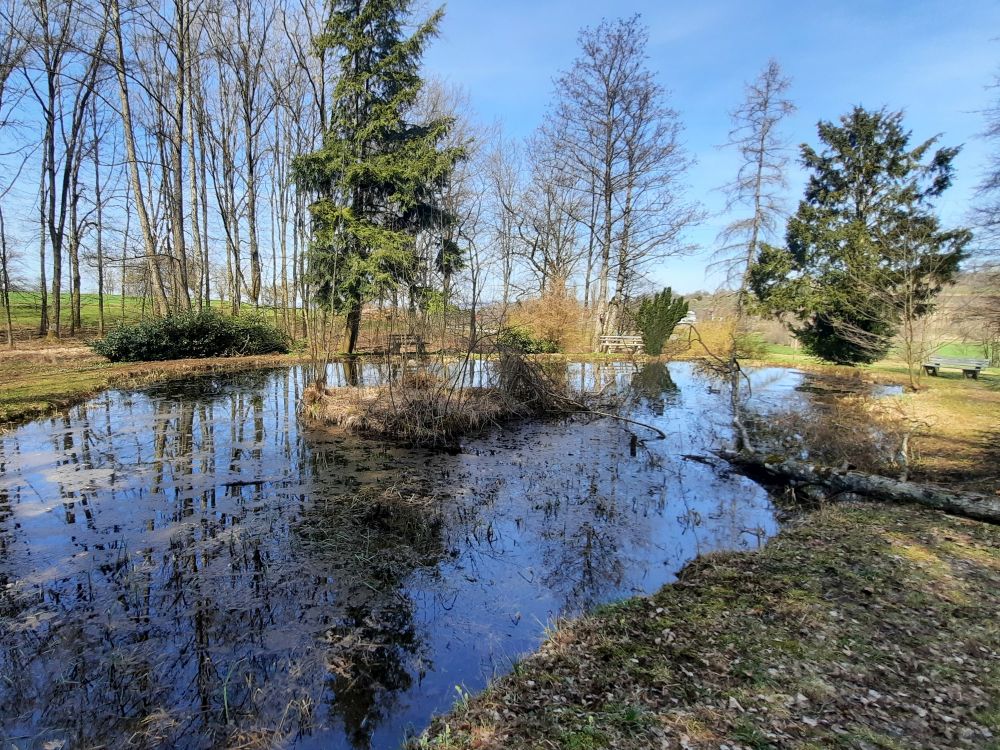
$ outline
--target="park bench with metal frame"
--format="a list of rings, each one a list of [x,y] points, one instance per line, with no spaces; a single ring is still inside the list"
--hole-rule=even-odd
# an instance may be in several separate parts
[[[937,376],[940,369],[961,369],[965,378],[977,379],[981,370],[989,365],[988,360],[962,358],[930,357],[925,362],[923,366],[926,373],[931,376]]]

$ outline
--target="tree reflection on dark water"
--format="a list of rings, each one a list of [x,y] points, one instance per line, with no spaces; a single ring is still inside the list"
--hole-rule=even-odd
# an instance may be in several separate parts
[[[64,414],[0,436],[0,739],[24,747],[255,747],[392,748],[454,702],[457,686],[474,691],[540,642],[546,622],[667,583],[687,560],[707,550],[753,546],[776,527],[765,493],[748,480],[681,457],[706,451],[728,436],[726,400],[687,365],[569,365],[566,382],[587,390],[632,388],[632,417],[655,424],[669,435],[630,454],[630,434],[643,428],[607,420],[577,419],[509,427],[470,441],[458,455],[436,454],[307,430],[296,418],[299,395],[313,375],[303,367],[194,379],[133,393],[109,392]],[[787,371],[759,372],[755,399],[796,398],[802,375]],[[377,365],[330,372],[331,386],[383,377]],[[382,502],[390,494],[419,494],[423,503],[413,506]]]

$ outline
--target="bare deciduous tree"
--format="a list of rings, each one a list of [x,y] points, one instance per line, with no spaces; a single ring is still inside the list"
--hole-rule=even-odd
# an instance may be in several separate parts
[[[139,171],[140,165],[135,139],[135,132],[130,97],[129,74],[125,48],[124,33],[119,0],[107,0],[106,8],[115,48],[114,66],[118,84],[123,132],[132,196],[139,220],[156,311],[161,315],[167,314],[169,307],[158,260],[157,243]]]
[[[778,63],[772,59],[756,79],[746,85],[744,101],[731,113],[732,125],[726,146],[737,149],[741,159],[736,178],[724,187],[727,197],[726,212],[744,211],[748,213],[731,221],[720,234],[722,246],[718,253],[719,259],[726,267],[728,280],[737,282],[737,314],[741,315],[746,303],[748,275],[759,243],[772,238],[784,213],[781,192],[787,185],[788,144],[780,132],[781,121],[795,111],[795,105],[785,96],[791,81],[784,76]]]
[[[992,147],[987,163],[985,172],[978,187],[977,194],[978,201],[973,210],[974,223],[978,229],[978,242],[981,254],[993,260],[1000,260],[1000,74],[997,74],[990,88],[994,96],[994,100],[984,112],[986,123],[986,128],[982,135]]]
[[[588,247],[592,246],[597,272],[595,301],[595,337],[623,327],[623,313],[636,281],[641,278],[650,262],[684,250],[681,233],[701,216],[700,211],[681,197],[681,178],[691,162],[679,143],[680,124],[678,114],[666,104],[666,92],[646,66],[648,33],[636,15],[629,19],[603,22],[580,33],[580,57],[556,82],[557,99],[546,126],[553,138],[565,141],[566,174],[585,197],[590,210]]]

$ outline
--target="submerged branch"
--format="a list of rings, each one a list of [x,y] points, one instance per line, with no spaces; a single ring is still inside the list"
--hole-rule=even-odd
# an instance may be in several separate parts
[[[579,403],[580,408],[579,412],[620,421],[646,428],[657,433],[661,439],[666,439],[667,435],[664,431],[653,425],[616,414],[597,410]]]

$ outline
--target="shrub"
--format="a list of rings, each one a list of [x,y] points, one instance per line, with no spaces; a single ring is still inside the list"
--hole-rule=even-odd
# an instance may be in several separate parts
[[[645,352],[650,355],[657,356],[661,354],[664,344],[673,332],[676,326],[688,312],[688,304],[682,296],[673,297],[671,289],[667,287],[663,291],[641,300],[636,315],[636,321],[642,335]]]
[[[541,297],[520,302],[510,313],[510,320],[513,325],[527,330],[535,340],[552,342],[560,352],[574,352],[591,351],[591,332],[592,326],[587,311],[575,297],[564,290],[558,289],[554,291],[548,291]]]
[[[528,354],[555,353],[559,351],[558,345],[550,340],[536,337],[524,327],[518,326],[508,326],[500,329],[497,335],[497,342],[498,346],[520,353]]]
[[[157,361],[185,358],[224,357],[289,352],[290,339],[258,313],[250,313],[237,316],[226,316],[209,309],[199,312],[183,313],[114,328],[105,338],[89,343],[94,351],[114,362],[125,361]]]
[[[743,331],[735,333],[733,343],[735,347],[735,356],[741,359],[762,359],[767,355],[769,348],[767,343],[759,332],[753,331]]]
[[[697,336],[691,338],[686,352],[691,356],[700,357],[705,355],[721,359],[728,359],[734,356],[740,359],[762,359],[768,354],[769,346],[759,332],[747,329],[733,317],[702,321],[696,327]]]
[[[708,356],[725,360],[732,356],[734,341],[737,335],[737,321],[733,318],[704,320],[698,323],[695,327],[690,337],[684,335],[683,339],[686,346],[686,356],[697,357]]]

